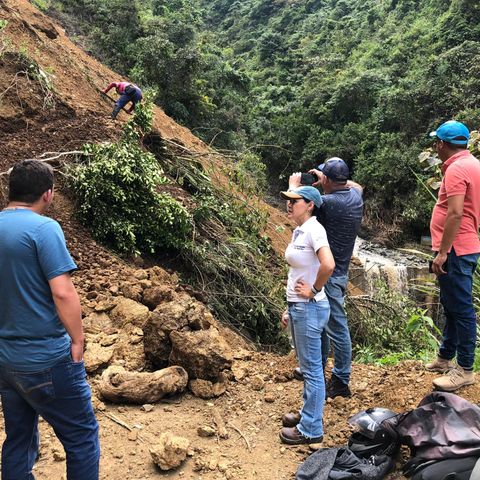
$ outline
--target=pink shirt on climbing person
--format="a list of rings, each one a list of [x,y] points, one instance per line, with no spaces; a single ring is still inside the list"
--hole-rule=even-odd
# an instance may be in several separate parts
[[[129,85],[131,85],[131,83],[127,82],[112,82],[104,91],[104,93],[108,93],[112,88],[115,88],[117,93],[119,94],[123,94],[125,90],[125,88]]]
[[[432,240],[432,251],[439,251],[443,234],[448,206],[448,197],[459,195],[464,195],[464,207],[460,226],[453,242],[453,246],[458,256],[480,252],[480,241],[478,235],[478,231],[480,220],[480,161],[467,150],[463,150],[449,158],[442,166],[443,177],[437,201],[432,213],[430,228]]]

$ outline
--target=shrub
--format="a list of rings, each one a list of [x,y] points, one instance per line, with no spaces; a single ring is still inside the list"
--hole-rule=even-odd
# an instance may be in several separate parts
[[[134,117],[125,125],[122,137],[118,143],[88,144],[83,147],[85,162],[69,168],[69,183],[77,198],[79,213],[83,222],[90,227],[95,238],[109,245],[116,250],[124,253],[155,252],[165,248],[183,248],[189,237],[192,227],[191,218],[186,208],[168,194],[158,192],[157,187],[168,182],[154,155],[143,150],[139,140],[151,128],[151,104],[138,106]]]
[[[348,298],[347,305],[349,316],[349,320],[356,361],[369,363],[392,364],[404,359],[428,359],[437,353],[440,334],[432,319],[427,314],[427,310],[416,307],[413,300],[400,294],[389,291],[386,285],[380,284],[375,298],[367,297],[354,297]]]

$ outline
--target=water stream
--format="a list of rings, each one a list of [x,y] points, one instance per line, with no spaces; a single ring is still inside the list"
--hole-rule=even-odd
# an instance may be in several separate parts
[[[414,281],[422,278],[429,277],[427,260],[416,254],[386,248],[358,238],[355,247],[349,277],[355,290],[352,294],[363,294],[374,295],[381,282],[391,290],[406,295],[417,295],[416,291],[412,288]]]

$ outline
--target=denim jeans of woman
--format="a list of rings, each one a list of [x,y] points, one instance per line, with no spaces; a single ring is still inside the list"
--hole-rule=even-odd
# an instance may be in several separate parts
[[[440,300],[444,310],[446,322],[443,332],[443,340],[438,355],[447,360],[452,360],[456,355],[458,365],[463,368],[471,369],[474,363],[477,321],[472,296],[473,276],[476,270],[479,254],[457,256],[453,247],[447,258],[447,274],[438,276],[440,288]]]
[[[304,377],[303,406],[301,410],[301,421],[296,427],[303,435],[309,438],[315,438],[323,436],[323,411],[325,400],[325,386],[322,362],[321,340],[322,334],[329,317],[330,311],[328,300],[324,299],[318,302],[299,302],[289,303],[290,326],[300,368]]]
[[[98,480],[100,451],[98,436],[98,425],[92,408],[90,388],[86,380],[84,362],[73,362],[67,358],[51,368],[37,372],[21,372],[0,366],[0,389],[5,425],[6,437],[2,450],[2,467],[1,476],[2,480],[34,480],[32,469],[37,456],[39,444],[38,420],[39,414],[50,424],[64,447],[66,454],[67,480]]]

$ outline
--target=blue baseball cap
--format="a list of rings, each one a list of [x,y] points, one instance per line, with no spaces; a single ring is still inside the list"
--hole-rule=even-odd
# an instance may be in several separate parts
[[[467,145],[470,135],[468,128],[462,123],[454,120],[450,120],[442,124],[436,131],[432,131],[429,135],[431,137],[435,137],[443,141],[457,145]]]
[[[281,192],[282,197],[289,199],[300,199],[302,198],[308,201],[313,201],[315,206],[318,207],[322,206],[323,201],[319,192],[315,187],[309,186],[301,186],[291,190]]]
[[[333,157],[328,159],[322,164],[318,166],[318,170],[331,180],[337,182],[347,182],[350,173],[349,169],[345,161],[338,157]]]

